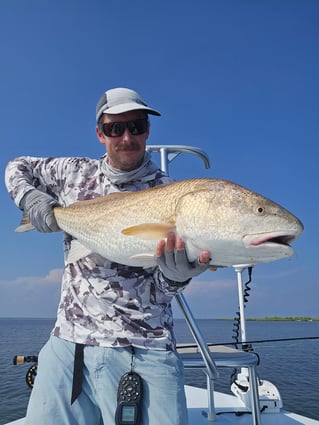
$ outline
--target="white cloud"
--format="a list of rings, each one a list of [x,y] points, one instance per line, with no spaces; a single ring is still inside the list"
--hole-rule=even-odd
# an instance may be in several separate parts
[[[60,284],[62,276],[63,269],[53,269],[48,271],[48,273],[44,276],[19,276],[12,280],[0,280],[0,289],[7,285],[13,286],[16,285],[24,285],[33,287],[37,285]]]
[[[319,288],[317,274],[306,273],[300,268],[285,270],[279,267],[270,269],[261,265],[253,270],[250,295],[246,313],[247,317],[284,316],[307,316],[318,317],[318,304]],[[10,280],[0,280],[0,317],[55,317],[60,295],[62,269],[55,268],[50,270],[44,276],[20,276]],[[202,318],[222,318],[233,317],[238,309],[238,293],[236,276],[233,270],[223,269],[216,272],[206,272],[192,281],[183,293],[195,317]],[[178,318],[182,315],[180,309],[174,304]],[[243,277],[243,282],[247,281],[247,273]]]
[[[221,290],[223,291],[232,288],[236,288],[236,282],[230,279],[208,280],[197,280],[195,277],[185,290],[184,293],[188,295],[199,294]]]
[[[4,280],[0,281],[0,290],[1,294],[0,301],[0,315],[3,317],[55,317],[60,294],[61,280],[63,269],[53,269],[43,276],[20,276],[12,280]]]

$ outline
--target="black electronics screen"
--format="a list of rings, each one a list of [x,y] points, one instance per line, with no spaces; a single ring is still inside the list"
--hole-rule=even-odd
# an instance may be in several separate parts
[[[134,424],[135,423],[136,415],[136,406],[132,405],[123,405],[121,411],[121,420],[123,423],[132,424],[130,423]]]

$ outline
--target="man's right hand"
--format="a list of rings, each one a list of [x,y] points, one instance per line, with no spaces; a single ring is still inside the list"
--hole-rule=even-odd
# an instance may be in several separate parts
[[[40,191],[36,189],[26,193],[20,202],[20,206],[29,217],[33,225],[41,232],[56,232],[61,230],[58,225],[55,218],[53,208],[58,205],[55,199],[46,193]]]

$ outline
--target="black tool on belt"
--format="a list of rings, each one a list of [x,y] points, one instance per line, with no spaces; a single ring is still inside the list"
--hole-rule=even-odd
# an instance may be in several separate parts
[[[143,385],[141,377],[134,371],[134,359],[135,351],[133,347],[131,347],[132,353],[131,370],[120,378],[117,395],[117,406],[115,416],[116,425],[137,425],[140,423],[141,415],[141,408],[143,392]]]

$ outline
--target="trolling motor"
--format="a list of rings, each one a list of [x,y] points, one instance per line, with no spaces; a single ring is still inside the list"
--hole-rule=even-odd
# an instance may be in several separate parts
[[[26,374],[26,383],[28,387],[32,389],[34,385],[35,378],[37,374],[38,360],[38,356],[31,356],[15,355],[13,359],[13,364],[15,365],[19,365],[27,363],[34,363],[28,370]]]
[[[253,348],[251,344],[247,342],[245,308],[250,288],[248,285],[251,281],[252,265],[239,265],[233,266],[237,276],[237,280],[239,304],[239,318],[235,327],[236,335],[236,349],[239,335],[241,333],[241,343],[243,351],[253,351]],[[283,406],[281,395],[275,385],[270,382],[265,380],[260,380],[258,377],[258,395],[260,412],[269,413],[278,413]],[[231,389],[232,393],[243,401],[245,405],[251,408],[251,399],[250,395],[251,387],[249,380],[248,372],[247,368],[241,368],[240,374],[234,373],[232,378]],[[243,284],[242,276],[245,269],[248,269],[249,281]]]

